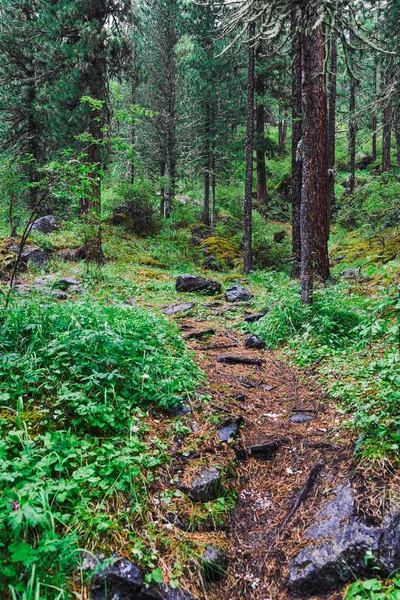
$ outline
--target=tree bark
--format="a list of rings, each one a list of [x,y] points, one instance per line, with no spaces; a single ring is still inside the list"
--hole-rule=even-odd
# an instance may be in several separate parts
[[[349,153],[350,163],[349,191],[351,195],[354,193],[355,183],[356,141],[355,109],[356,107],[356,93],[355,80],[351,75],[350,84],[349,114],[350,118],[348,136],[349,142],[348,149]]]
[[[321,25],[313,35],[311,39],[312,65],[313,100],[314,125],[313,129],[314,135],[315,187],[315,219],[313,236],[314,240],[314,247],[315,269],[322,281],[326,281],[330,276],[328,249],[329,227],[329,214],[327,198],[327,176],[328,172],[327,157],[327,104],[324,74],[325,44],[323,26]]]
[[[248,64],[247,97],[247,124],[246,147],[246,166],[245,189],[244,212],[244,273],[248,274],[252,267],[252,190],[253,168],[254,123],[254,106],[255,84],[255,52],[252,40],[255,34],[255,23],[249,24],[249,39],[251,45],[249,49]]]
[[[267,203],[266,171],[265,162],[265,148],[264,125],[264,105],[260,102],[256,108],[256,158],[257,180],[257,200],[261,205],[265,206]]]
[[[400,166],[400,123],[398,122],[397,121],[395,130],[396,132],[396,163],[399,168]]]
[[[203,171],[204,169],[203,178],[203,208],[202,221],[205,226],[210,226],[210,154],[210,128],[211,110],[210,103],[207,101],[205,109],[204,136],[204,146]]]
[[[213,234],[215,229],[216,209],[216,162],[215,158],[216,143],[215,138],[212,143],[211,168],[211,233]]]
[[[162,182],[162,186],[160,190],[160,213],[162,218],[166,217],[165,216],[165,190],[163,180]],[[163,160],[160,164],[160,174],[162,179],[162,181],[165,176],[165,163]]]
[[[87,162],[90,167],[90,175],[92,182],[90,194],[80,200],[80,214],[85,215],[88,223],[88,231],[86,245],[88,262],[95,262],[100,268],[104,262],[104,256],[102,248],[101,213],[101,182],[103,130],[105,123],[105,111],[103,107],[95,107],[89,106],[89,123],[88,127],[89,139]],[[87,70],[88,92],[90,99],[105,102],[106,90],[105,44],[103,28],[107,17],[107,8],[103,1],[91,2],[87,17],[88,24],[94,27],[93,36],[93,45],[90,51],[90,59]]]
[[[335,179],[335,141],[336,119],[336,97],[337,75],[337,40],[332,36],[330,48],[330,69],[328,79],[329,99],[328,122],[327,160],[327,194],[328,216],[328,226],[330,225],[332,213],[335,203],[335,193],[334,189]]]
[[[373,77],[373,100],[374,104],[372,120],[372,160],[374,163],[377,159],[377,114],[375,105],[377,98],[377,67],[376,62],[374,62]]]
[[[131,149],[130,172],[130,181],[132,185],[135,183],[136,168],[135,163],[135,157],[136,135],[136,125],[134,119],[131,124]],[[137,82],[136,77],[133,77],[132,87],[131,94],[131,102],[134,106],[136,103]]]
[[[313,94],[311,37],[303,32],[302,37],[301,66],[302,88],[302,187],[300,215],[301,259],[301,272],[300,276],[301,292],[301,300],[303,304],[312,304],[313,300],[313,244],[315,197],[315,165],[313,160],[314,152],[314,141],[313,130],[315,126],[313,118]]]
[[[172,209],[172,204],[174,196],[175,182],[175,172],[174,155],[175,145],[174,132],[172,128],[169,128],[167,132],[167,141],[166,145],[167,149],[166,160],[166,177],[168,181],[165,191],[165,218],[169,219],[171,215]]]
[[[293,39],[292,48],[292,138],[292,172],[291,189],[292,211],[292,259],[291,278],[299,278],[301,267],[301,248],[300,225],[300,213],[301,199],[302,177],[301,147],[302,131],[302,80],[301,49],[301,41],[297,34]],[[293,11],[291,27],[293,32],[295,31],[297,22],[295,10]]]
[[[391,127],[392,107],[390,103],[384,109],[382,122],[383,126],[382,133],[382,172],[390,171],[390,161],[391,139]],[[387,75],[385,80],[382,74],[382,82],[385,81],[387,85],[390,82]]]

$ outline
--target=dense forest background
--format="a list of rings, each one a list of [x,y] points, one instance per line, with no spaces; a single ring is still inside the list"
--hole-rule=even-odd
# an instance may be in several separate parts
[[[328,423],[319,424],[332,457],[304,453],[305,461],[330,463],[323,498],[336,487],[338,474],[353,472],[368,523],[386,523],[383,497],[398,497],[399,401],[400,147],[400,1],[347,2],[340,0],[213,1],[169,0],[1,0],[0,5],[0,423],[0,595],[8,600],[114,598],[113,578],[108,596],[99,572],[119,556],[131,559],[145,572],[145,582],[126,598],[255,598],[287,599],[289,563],[303,542],[285,539],[280,528],[305,481],[288,461],[292,482],[282,493],[284,469],[269,484],[283,500],[269,521],[275,536],[254,544],[265,556],[251,572],[246,562],[207,566],[203,552],[208,540],[234,553],[235,543],[225,532],[226,524],[248,519],[240,507],[251,503],[240,495],[240,452],[229,444],[210,451],[213,429],[235,425],[234,435],[292,436],[275,424],[282,408],[247,408],[266,415],[277,431],[244,424],[236,381],[252,396],[262,380],[238,371],[236,379],[215,381],[215,369],[193,354],[238,346],[237,336],[247,335],[245,364],[262,366],[257,351],[270,350],[272,374],[281,360],[289,367],[282,403],[310,392],[313,415],[325,401]],[[400,581],[371,559],[371,571],[355,567],[349,576],[336,578],[345,598],[398,598]],[[194,456],[207,464],[209,451],[224,473],[221,491],[197,505],[181,480],[191,470],[178,463]],[[190,291],[174,280],[187,274],[201,278]],[[231,286],[237,296],[231,306],[220,290]],[[181,409],[188,404],[198,420],[193,424]],[[307,520],[303,513],[294,525],[300,533]],[[306,419],[297,426],[302,435],[310,435]],[[203,297],[214,293],[214,305]],[[185,339],[171,319],[180,323]],[[271,551],[271,565],[263,562]]]

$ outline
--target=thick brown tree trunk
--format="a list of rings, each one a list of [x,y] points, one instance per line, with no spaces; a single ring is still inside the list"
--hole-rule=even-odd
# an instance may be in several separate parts
[[[312,304],[313,300],[313,243],[315,200],[315,181],[314,140],[313,131],[314,127],[313,102],[312,59],[311,37],[303,32],[302,40],[301,63],[302,90],[302,189],[300,215],[301,259],[301,272],[300,276],[301,292],[301,301],[305,304]]]
[[[375,105],[377,97],[377,66],[375,61],[373,72],[373,101],[374,103],[372,121],[372,160],[374,163],[377,159],[377,114]]]
[[[163,180],[165,176],[165,162],[161,160],[160,167],[160,173],[162,181],[162,186],[160,190],[160,213],[163,219],[165,216],[165,189]]]
[[[130,172],[130,181],[132,185],[135,183],[135,177],[136,173],[135,172],[136,168],[135,163],[135,158],[136,136],[136,127],[134,119],[131,124],[131,149]],[[134,106],[136,104],[137,98],[136,100],[137,84],[136,77],[134,77],[132,83],[131,98],[131,102]]]
[[[355,119],[356,97],[356,83],[352,75],[350,81],[349,117],[350,117],[348,136],[348,140],[349,142],[348,147],[350,163],[349,191],[351,195],[354,193],[355,183],[356,142],[356,126]]]
[[[301,260],[300,216],[302,177],[301,147],[302,131],[302,76],[301,53],[301,42],[299,36],[295,35],[293,39],[292,48],[292,54],[293,58],[292,67],[292,171],[291,188],[292,210],[292,259],[291,278],[298,278],[300,274]],[[292,33],[296,28],[296,14],[293,10],[292,17]]]
[[[215,155],[215,141],[213,141],[212,156],[211,171],[212,169],[211,180],[211,233],[214,233],[215,226],[216,212],[216,173],[215,168],[216,170]]]
[[[265,162],[265,148],[264,125],[264,105],[260,102],[256,108],[256,157],[257,179],[257,201],[261,204],[265,206],[267,203],[266,169]]]
[[[315,212],[314,235],[314,247],[315,269],[320,278],[325,282],[330,276],[328,249],[329,227],[329,214],[327,196],[327,176],[328,172],[327,157],[327,104],[324,74],[325,48],[323,26],[320,26],[313,35],[311,40],[312,62],[314,130],[315,183]]]
[[[105,111],[104,106],[96,107],[90,106],[88,131],[89,135],[89,141],[87,161],[91,171],[90,175],[92,182],[90,194],[80,200],[80,214],[85,216],[88,224],[88,230],[86,242],[87,256],[88,262],[93,262],[100,266],[105,262],[102,247],[101,214],[101,182],[103,133],[105,122]],[[97,101],[105,102],[106,88],[106,75],[104,33],[103,29],[106,18],[106,7],[101,0],[91,2],[87,17],[88,23],[96,22],[93,38],[93,47],[91,51],[91,60],[87,70],[88,88],[89,97]]]
[[[249,27],[249,35],[250,43],[248,63],[247,98],[247,124],[246,147],[246,166],[245,189],[244,212],[244,271],[247,275],[252,267],[252,190],[253,168],[254,121],[254,106],[255,84],[255,53],[253,41],[251,41],[255,34],[255,24],[251,23]]]
[[[204,146],[203,169],[203,208],[202,221],[206,226],[210,226],[210,164],[211,160],[210,153],[210,131],[211,109],[209,102],[207,102],[205,109],[204,136]]]
[[[337,40],[332,36],[330,48],[330,69],[328,79],[329,105],[328,116],[328,130],[327,153],[327,194],[328,216],[328,225],[330,224],[332,212],[335,204],[335,193],[334,189],[335,179],[335,141],[336,119],[336,95],[337,73]]]
[[[172,128],[167,130],[167,136],[166,145],[167,149],[166,156],[166,173],[167,183],[165,191],[165,216],[168,220],[171,217],[172,207],[175,189],[175,166],[174,157],[175,145],[174,132]]]
[[[400,166],[400,124],[398,121],[396,124],[396,163],[399,168]]]

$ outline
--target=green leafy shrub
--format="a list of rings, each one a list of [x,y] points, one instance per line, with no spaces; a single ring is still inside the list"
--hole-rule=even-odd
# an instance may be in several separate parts
[[[116,188],[115,192],[117,200],[122,203],[114,209],[111,219],[111,224],[121,224],[127,227],[134,233],[141,236],[148,236],[155,235],[161,228],[161,219],[157,204],[158,202],[154,189],[150,181],[144,180],[140,180],[132,184],[122,184]]]
[[[24,300],[8,316],[0,331],[0,391],[5,405],[15,408],[19,397],[23,398],[25,404],[50,411],[54,418],[76,428],[125,430],[132,410],[135,406],[147,406],[151,403],[166,407],[177,405],[194,386],[198,371],[188,357],[175,326],[138,308],[121,305],[106,306],[96,302],[74,302],[39,304]]]
[[[289,343],[291,339],[301,337],[305,339],[314,338],[315,343],[325,345],[332,348],[343,347],[355,328],[360,322],[360,317],[354,309],[348,308],[341,294],[335,294],[335,299],[329,294],[316,294],[314,304],[310,306],[302,305],[298,290],[292,288],[289,293],[283,294],[270,308],[266,316],[252,327],[253,332],[264,340],[269,348],[274,348],[283,343]]]

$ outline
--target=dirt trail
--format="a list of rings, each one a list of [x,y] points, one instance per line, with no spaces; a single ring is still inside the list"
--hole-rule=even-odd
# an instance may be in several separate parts
[[[219,326],[206,320],[183,318],[177,320],[184,335],[209,327],[215,328],[215,334],[202,339],[187,339],[187,344],[195,353],[197,363],[207,374],[208,380],[206,388],[213,398],[210,410],[218,414],[244,418],[238,447],[246,448],[253,445],[278,440],[279,448],[272,459],[250,457],[235,461],[234,475],[228,485],[237,491],[237,503],[224,532],[219,533],[221,542],[227,548],[230,559],[228,579],[206,591],[208,600],[281,600],[289,598],[286,587],[290,559],[304,546],[303,533],[331,491],[347,475],[353,449],[335,430],[335,414],[320,389],[314,384],[311,373],[307,378],[297,369],[277,360],[270,351],[244,348],[244,335],[224,327],[222,315]],[[280,533],[278,533],[293,506],[313,466],[323,463],[321,471],[306,498]],[[215,437],[214,462],[218,465],[235,458],[233,444],[221,444]],[[262,359],[262,366],[225,364],[215,361],[219,355],[239,355],[243,357]],[[293,415],[305,415],[313,419],[303,423],[291,422]],[[340,593],[331,598],[343,598]]]

